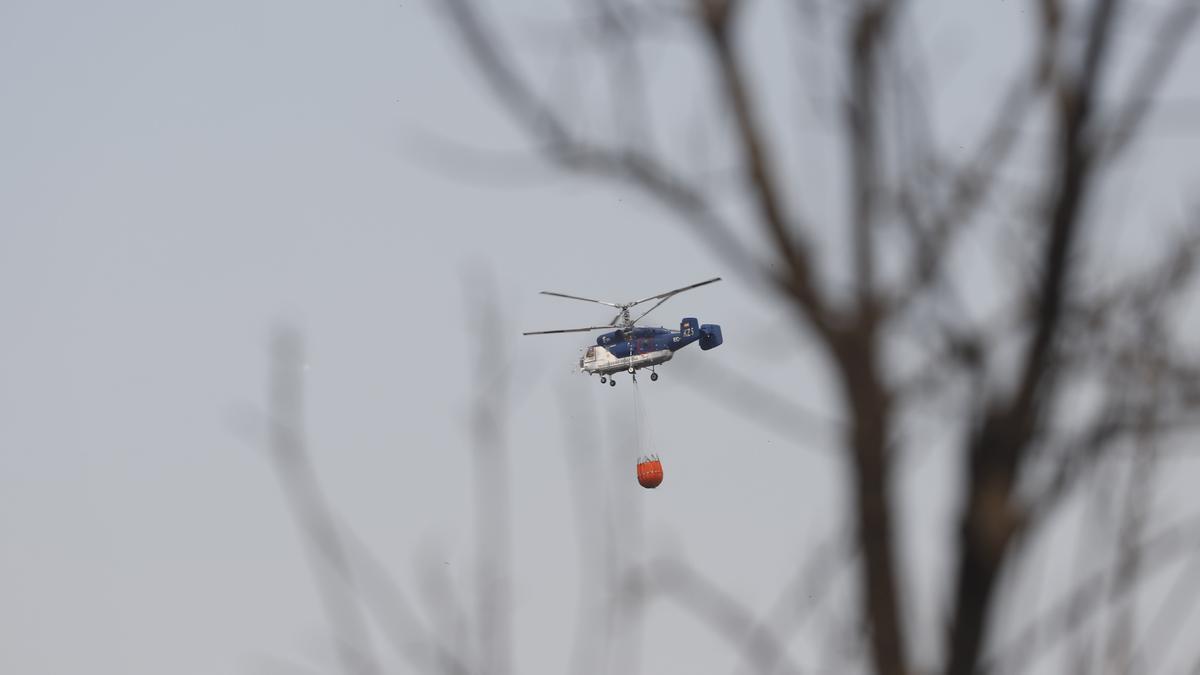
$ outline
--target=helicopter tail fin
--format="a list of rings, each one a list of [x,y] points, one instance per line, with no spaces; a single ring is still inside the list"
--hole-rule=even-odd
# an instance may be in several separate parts
[[[707,350],[717,347],[723,343],[723,339],[720,325],[715,324],[705,324],[700,327],[700,349]]]
[[[679,349],[700,339],[702,336],[700,325],[697,319],[692,317],[688,317],[681,320],[679,332],[671,344],[672,351]]]

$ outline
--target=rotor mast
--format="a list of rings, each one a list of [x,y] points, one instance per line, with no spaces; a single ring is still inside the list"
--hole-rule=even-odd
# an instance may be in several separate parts
[[[630,331],[633,327],[633,322],[630,311],[631,304],[628,304],[621,307],[621,312],[615,320],[614,318],[614,323],[619,319],[623,328]]]

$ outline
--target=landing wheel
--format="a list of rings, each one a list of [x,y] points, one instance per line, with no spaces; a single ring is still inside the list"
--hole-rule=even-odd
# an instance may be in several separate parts
[[[616,380],[614,379],[610,379],[608,382],[609,385],[613,387],[617,386],[616,385]]]
[[[659,376],[658,376],[656,372],[652,372],[650,376],[651,381],[657,381]]]
[[[605,384],[607,382],[607,378],[605,376],[601,376],[600,380],[601,384]]]

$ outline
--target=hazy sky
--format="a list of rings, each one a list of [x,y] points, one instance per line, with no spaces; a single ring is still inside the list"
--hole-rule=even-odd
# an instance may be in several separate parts
[[[572,511],[566,457],[585,448],[619,460],[594,466],[644,518],[647,550],[681,553],[756,610],[768,608],[803,554],[841,525],[840,469],[819,426],[799,438],[749,423],[704,392],[706,367],[740,371],[812,409],[837,414],[813,355],[795,347],[801,333],[680,225],[632,193],[559,176],[521,158],[522,140],[480,84],[426,0],[194,2],[9,2],[0,3],[0,613],[0,671],[7,673],[278,673],[277,660],[329,665],[325,621],[297,535],[249,419],[266,404],[268,335],[281,319],[300,327],[307,341],[307,424],[317,465],[335,507],[418,599],[419,569],[434,559],[465,594],[472,579],[469,438],[463,423],[475,384],[473,362],[483,337],[515,363],[511,425],[516,653],[519,672],[561,673],[569,658],[580,536]],[[667,479],[657,492],[635,484],[629,383],[610,389],[571,371],[587,336],[519,337],[519,331],[607,322],[605,310],[535,295],[543,288],[622,301],[719,275],[727,281],[672,300],[654,314],[668,327],[685,315],[724,325],[725,345],[716,351],[686,350],[641,388]],[[951,138],[977,129],[981,93],[993,92],[1026,28],[1020,2],[925,2],[916,17],[928,31],[927,49],[955,55],[938,67],[936,112]],[[1179,218],[1198,178],[1197,145],[1175,129],[1140,146],[1132,198],[1121,199],[1131,218]],[[660,603],[651,606],[644,631],[643,673],[725,671],[737,664],[734,654],[679,609]],[[947,467],[928,459],[905,466],[910,568],[932,564],[945,536]],[[467,278],[487,268],[505,321],[484,337],[473,331]],[[801,153],[796,175],[821,180],[830,139],[801,125],[812,153]],[[605,428],[593,444],[572,438],[567,410],[588,411]],[[798,661],[814,662],[819,630],[794,642]],[[794,62],[761,52],[767,71],[790,78]],[[1200,93],[1195,81],[1177,73],[1170,90],[1184,98]],[[816,210],[837,210],[837,195],[809,187]],[[537,2],[505,3],[517,19],[537,16]],[[1180,72],[1200,69],[1194,47]]]

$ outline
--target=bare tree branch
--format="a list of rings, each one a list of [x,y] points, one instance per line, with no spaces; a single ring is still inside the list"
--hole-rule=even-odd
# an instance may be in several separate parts
[[[809,246],[800,239],[801,234],[795,231],[793,218],[788,215],[779,188],[775,170],[769,157],[746,80],[736,54],[734,41],[737,12],[742,3],[725,0],[698,0],[703,20],[717,64],[718,73],[736,122],[736,131],[749,173],[746,180],[755,193],[762,220],[789,271],[789,289],[805,311],[805,316],[820,333],[827,333],[831,318],[825,301],[816,288]]]
[[[1099,0],[1091,14],[1080,74],[1058,85],[1058,111],[1059,139],[1056,182],[1049,211],[1035,332],[1024,356],[1017,390],[1009,402],[991,407],[970,446],[969,498],[962,515],[962,537],[952,638],[949,643],[946,672],[950,675],[967,675],[974,672],[985,634],[992,594],[1011,539],[1020,523],[1010,499],[1024,455],[1038,419],[1037,399],[1049,395],[1057,365],[1052,354],[1067,293],[1069,269],[1068,257],[1078,229],[1079,214],[1084,207],[1091,176],[1092,152],[1087,134],[1091,126],[1094,97],[1110,38],[1117,0]]]
[[[815,547],[805,563],[799,567],[794,577],[779,595],[775,605],[753,625],[752,633],[745,639],[741,652],[748,665],[754,666],[756,662],[749,658],[753,653],[753,648],[763,637],[758,634],[766,630],[783,644],[788,642],[789,634],[806,620],[815,617],[818,608],[832,591],[838,577],[857,561],[857,554],[848,555],[846,543],[836,538]],[[777,663],[762,663],[757,672],[774,673]]]
[[[898,205],[914,242],[913,266],[905,280],[889,302],[890,312],[899,314],[928,287],[938,281],[950,256],[950,251],[958,235],[964,231],[982,201],[990,191],[997,171],[1008,159],[1017,139],[1021,120],[1027,116],[1039,90],[1023,74],[1013,82],[997,110],[996,115],[973,158],[950,178],[951,194],[945,206],[927,214],[918,206],[919,200],[914,193],[915,185],[902,187],[897,198]]]
[[[879,675],[903,675],[909,671],[906,641],[901,622],[902,612],[898,595],[891,511],[890,463],[886,450],[890,414],[890,395],[885,389],[877,362],[878,318],[874,288],[874,255],[873,237],[874,202],[877,191],[876,105],[875,98],[877,63],[897,4],[889,0],[865,0],[857,5],[846,44],[851,74],[851,99],[847,104],[847,127],[851,158],[852,238],[858,284],[856,324],[830,341],[830,350],[841,368],[847,404],[853,414],[853,426],[846,440],[853,451],[857,505],[862,558],[864,616],[868,623],[873,665]]]
[[[1087,576],[1069,591],[1049,610],[1033,620],[995,650],[982,664],[982,671],[1025,672],[1046,649],[1080,628],[1090,619],[1096,616],[1100,608],[1133,590],[1172,563],[1200,552],[1200,516],[1193,515],[1148,537],[1138,544],[1138,556],[1142,562],[1128,584],[1115,595],[1105,594],[1104,590],[1112,571],[1105,569]]]
[[[755,668],[759,673],[797,673],[802,672],[788,656],[786,647],[770,627],[756,625],[753,615],[737,601],[685,563],[674,559],[661,559],[650,566],[646,578],[658,592],[665,594],[706,623],[717,635],[730,641]]]
[[[843,307],[824,289],[813,242],[817,227],[787,195],[788,182],[765,111],[770,109],[769,91],[755,92],[746,54],[739,48],[749,3],[737,0],[687,0],[693,11],[686,16],[710,56],[721,103],[729,110],[741,192],[776,258],[753,256],[721,209],[725,205],[691,174],[678,171],[640,135],[647,115],[618,108],[618,130],[635,141],[605,145],[587,140],[524,77],[472,0],[447,0],[446,7],[469,53],[500,101],[547,159],[563,169],[630,184],[681,218],[724,259],[782,292],[827,352],[846,409],[842,430],[856,510],[855,531],[860,547],[858,589],[872,670],[906,675],[910,667],[902,618],[908,616],[898,588],[891,497],[895,431],[930,385],[940,393],[961,382],[971,398],[964,406],[965,489],[955,559],[958,583],[950,591],[952,618],[942,666],[949,675],[975,673],[988,638],[996,588],[1013,555],[1014,539],[1031,537],[1088,470],[1130,438],[1144,386],[1119,387],[1102,412],[1076,435],[1058,438],[1055,423],[1066,380],[1092,368],[1119,382],[1136,365],[1159,364],[1171,386],[1155,420],[1183,422],[1200,402],[1200,380],[1172,356],[1160,299],[1183,292],[1195,266],[1196,250],[1177,250],[1143,283],[1125,279],[1109,293],[1086,296],[1075,287],[1085,270],[1079,258],[1088,206],[1097,180],[1138,127],[1197,10],[1179,2],[1163,24],[1161,41],[1140,62],[1129,100],[1113,116],[1102,116],[1098,101],[1123,3],[1115,0],[1080,3],[1032,0],[1039,31],[1030,62],[1002,95],[977,149],[965,164],[947,171],[930,139],[914,153],[917,169],[894,190],[884,185],[890,145],[879,120],[889,101],[880,95],[884,51],[908,36],[895,27],[903,2],[863,0],[838,5],[845,23],[844,57],[848,88],[841,131],[848,160],[849,228],[856,306]],[[940,302],[957,290],[945,279],[951,247],[967,233],[1021,141],[1019,132],[1049,95],[1051,124],[1046,186],[1035,213],[1036,281],[1028,291],[1029,313],[1004,314],[1005,326],[965,326],[944,316],[935,321],[927,370],[950,374],[889,383],[899,369],[883,329],[922,321],[913,307]],[[692,609],[723,633],[754,629],[737,640],[753,667],[770,667],[761,653],[786,654],[786,644],[769,618],[758,622],[712,584],[696,583],[691,572]],[[638,24],[617,0],[589,0],[599,17],[614,89],[643,86],[631,56]],[[898,208],[912,244],[897,292],[879,289],[877,239],[886,208]],[[797,412],[768,402],[777,397],[756,387],[739,387],[741,404],[782,428],[793,428]],[[1019,339],[1010,385],[1002,390],[992,381],[1011,341]],[[1029,503],[1021,488],[1045,476]],[[1121,322],[1147,327],[1136,335],[1115,327]],[[1146,567],[1126,565],[1129,580]],[[966,314],[967,301],[947,310]],[[938,184],[923,191],[922,180]]]
[[[1133,77],[1131,91],[1120,99],[1126,103],[1116,112],[1102,152],[1108,159],[1122,152],[1137,132],[1151,106],[1153,98],[1175,63],[1179,53],[1187,43],[1187,37],[1191,32],[1200,13],[1200,5],[1194,0],[1176,0],[1172,8],[1164,13],[1159,26],[1155,32],[1151,47]]]
[[[722,257],[752,279],[765,279],[769,285],[786,290],[793,288],[793,279],[775,277],[749,253],[705,197],[703,191],[695,188],[652,157],[634,148],[605,148],[589,144],[575,137],[555,112],[539,98],[525,80],[519,76],[499,43],[498,32],[486,24],[472,0],[446,0],[444,5],[477,67],[481,70],[486,82],[516,120],[523,125],[546,158],[566,168],[624,182],[640,190],[677,214],[689,225]]]
[[[798,442],[803,448],[823,450],[820,446],[822,438],[835,442],[838,435],[846,432],[847,424],[844,420],[836,419],[790,402],[783,396],[737,370],[713,363],[702,375],[685,372],[680,374],[681,378],[697,384],[703,382],[706,386],[690,387],[687,392],[695,395],[707,397],[748,419],[775,430]]]
[[[1116,570],[1109,589],[1110,596],[1114,598],[1117,614],[1111,621],[1106,642],[1108,671],[1116,673],[1132,673],[1134,666],[1135,619],[1133,602],[1120,603],[1119,598],[1128,593],[1128,587],[1136,578],[1141,559],[1138,543],[1142,538],[1149,512],[1149,486],[1157,460],[1156,433],[1154,426],[1155,407],[1158,402],[1156,395],[1147,401],[1137,433],[1140,452],[1134,458],[1128,475],[1121,523],[1116,542],[1117,554]]]
[[[1138,645],[1130,661],[1131,665],[1140,668],[1140,672],[1165,672],[1165,667],[1150,667],[1152,663],[1165,664],[1172,644],[1186,626],[1188,614],[1195,609],[1200,591],[1200,556],[1196,556],[1186,563],[1178,573],[1174,582],[1166,594],[1162,603],[1144,633],[1142,644]],[[1152,653],[1158,657],[1152,659]]]
[[[895,3],[890,1],[874,1],[860,3],[857,18],[852,22],[847,41],[850,64],[850,96],[845,105],[846,137],[851,158],[850,203],[852,218],[855,278],[857,286],[859,320],[865,323],[875,323],[876,315],[874,256],[874,226],[876,197],[880,191],[877,116],[878,64],[893,17]]]
[[[431,631],[420,620],[388,570],[352,529],[343,523],[339,525],[353,565],[361,602],[374,618],[380,629],[381,636],[390,643],[394,651],[414,668],[422,669],[427,667],[426,658],[428,652],[432,652],[439,671],[452,675],[466,675],[469,671],[454,650],[446,644],[454,635],[439,630]],[[449,598],[438,598],[439,605],[446,606],[453,604]]]
[[[302,376],[304,365],[300,338],[293,330],[280,329],[273,343],[270,401],[270,457],[294,520],[304,536],[317,584],[333,635],[336,652],[343,670],[350,675],[376,675],[380,670],[371,642],[368,627],[356,594],[356,583],[337,524],[331,514],[308,455],[301,426],[302,414]]]
[[[504,675],[512,669],[511,598],[511,538],[508,453],[505,427],[509,372],[506,361],[496,358],[495,334],[505,335],[503,319],[497,314],[495,298],[485,296],[470,315],[478,322],[473,328],[478,335],[492,334],[494,338],[481,341],[475,369],[479,380],[490,386],[476,387],[471,416],[471,427],[473,444],[472,461],[475,504],[476,552],[476,601],[475,612],[478,664],[490,673]],[[482,281],[473,285],[477,288],[491,290],[494,284]]]
[[[1056,70],[1060,43],[1062,9],[1058,0],[1040,0],[1039,9],[1040,41],[1028,72],[1020,72],[1008,86],[978,147],[964,166],[954,172],[950,179],[950,194],[945,204],[927,214],[920,209],[913,191],[919,186],[910,185],[900,188],[898,204],[915,242],[912,270],[891,303],[893,312],[899,313],[930,285],[938,281],[955,240],[967,227],[981,203],[992,190],[998,171],[1010,158],[1022,126],[1040,96],[1050,84]],[[923,173],[916,171],[913,176],[920,181]]]

